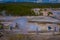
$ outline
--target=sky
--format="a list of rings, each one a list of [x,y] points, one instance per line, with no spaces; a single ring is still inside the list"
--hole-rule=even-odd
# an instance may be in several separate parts
[[[5,2],[10,1],[21,2],[33,2],[38,0],[0,0],[0,1],[4,1]]]
[[[8,1],[13,2],[34,2],[41,3],[39,2],[45,3],[49,3],[49,2],[53,3],[57,3],[55,2],[60,3],[60,0],[0,0],[1,3],[1,1],[4,2],[10,2]]]

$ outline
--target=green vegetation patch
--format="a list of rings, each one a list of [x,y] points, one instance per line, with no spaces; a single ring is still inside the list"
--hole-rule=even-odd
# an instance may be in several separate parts
[[[33,8],[59,8],[60,6],[60,4],[56,4],[44,3],[37,3],[39,4],[35,3],[2,3],[4,4],[0,4],[0,11],[5,10],[6,10],[6,14],[9,15],[10,14],[14,16],[30,16],[34,15],[35,16],[34,12],[33,14],[31,10]]]

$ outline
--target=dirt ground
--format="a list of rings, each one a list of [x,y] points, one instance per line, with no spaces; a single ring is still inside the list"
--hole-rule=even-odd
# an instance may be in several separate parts
[[[26,35],[20,34],[11,34],[8,33],[4,34],[1,38],[0,36],[0,40],[60,40],[60,35],[41,35],[37,34],[39,35],[33,34],[35,35],[31,34],[27,35],[26,33]]]
[[[0,40],[60,40],[60,34],[56,34],[52,35],[54,34],[50,35],[46,35],[36,34],[15,34],[12,32],[6,32],[2,33],[3,35],[1,38],[0,36]]]

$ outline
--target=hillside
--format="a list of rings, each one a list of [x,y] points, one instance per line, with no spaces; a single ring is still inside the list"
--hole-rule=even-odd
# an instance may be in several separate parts
[[[9,14],[13,15],[17,16],[16,15],[20,16],[24,16],[28,15],[32,16],[30,15],[34,15],[36,14],[32,14],[31,9],[34,8],[59,8],[60,6],[60,4],[58,3],[56,4],[55,2],[54,4],[50,3],[37,3],[39,4],[35,3],[4,3],[0,4],[0,11],[5,10],[8,12],[5,14],[9,15]]]

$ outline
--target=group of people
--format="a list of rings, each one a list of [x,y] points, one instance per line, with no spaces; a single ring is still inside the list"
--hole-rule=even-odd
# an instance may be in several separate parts
[[[55,33],[56,32],[59,30],[58,27],[54,27],[54,29],[50,26],[48,26],[48,30],[51,31],[51,29],[53,29]]]

